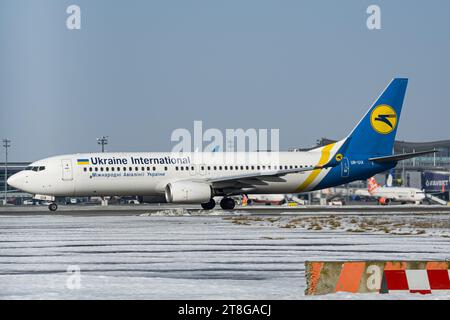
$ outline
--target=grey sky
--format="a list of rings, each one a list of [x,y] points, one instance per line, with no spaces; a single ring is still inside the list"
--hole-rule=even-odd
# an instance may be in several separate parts
[[[109,151],[169,151],[173,145],[170,141],[170,133],[177,128],[193,128],[193,120],[203,120],[205,128],[280,128],[280,149],[313,144],[320,137],[341,138],[349,132],[393,76],[410,77],[410,82],[397,138],[412,141],[450,139],[450,93],[449,80],[450,34],[450,1],[374,1],[350,0],[346,1],[204,0],[112,1],[0,0],[0,138],[7,137],[12,140],[11,159],[19,161],[34,160],[56,154],[97,151],[96,136],[110,135]],[[66,27],[66,7],[71,4],[80,5],[82,12],[82,30],[70,32]],[[366,28],[366,8],[371,4],[378,4],[382,11],[382,30],[371,31]]]

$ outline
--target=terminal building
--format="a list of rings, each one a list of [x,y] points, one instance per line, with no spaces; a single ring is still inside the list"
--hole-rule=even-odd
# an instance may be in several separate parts
[[[18,172],[24,170],[28,165],[29,167],[30,162],[8,162],[7,169],[7,177],[5,177],[5,163],[0,161],[0,187],[1,193],[0,197],[4,202],[5,188],[5,184],[7,188],[8,203],[15,204],[22,204],[24,200],[31,197],[31,195],[20,191],[13,188],[5,183],[7,178]]]

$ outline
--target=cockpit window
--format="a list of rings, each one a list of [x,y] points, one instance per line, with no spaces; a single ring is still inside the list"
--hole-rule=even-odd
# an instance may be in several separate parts
[[[27,166],[25,170],[34,171],[41,171],[45,170],[45,166],[29,166],[28,168]]]

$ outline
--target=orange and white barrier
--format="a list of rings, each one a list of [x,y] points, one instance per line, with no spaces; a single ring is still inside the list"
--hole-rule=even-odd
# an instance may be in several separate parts
[[[340,292],[363,293],[392,293],[399,292],[429,294],[436,292],[450,292],[450,275],[449,268],[450,262],[424,261],[357,261],[353,262],[305,262],[307,287],[305,293],[307,295],[319,295]]]

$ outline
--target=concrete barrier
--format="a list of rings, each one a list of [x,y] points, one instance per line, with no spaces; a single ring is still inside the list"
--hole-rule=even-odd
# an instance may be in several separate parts
[[[321,295],[339,292],[362,293],[391,293],[400,292],[430,294],[437,291],[441,291],[450,292],[450,282],[449,261],[346,261],[324,262],[309,262],[305,262],[307,287],[305,291],[305,295]]]

